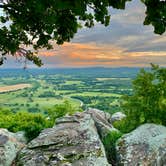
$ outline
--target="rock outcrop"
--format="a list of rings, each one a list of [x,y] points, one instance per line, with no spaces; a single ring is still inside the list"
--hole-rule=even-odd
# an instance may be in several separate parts
[[[117,112],[115,113],[111,116],[110,123],[113,123],[117,121],[120,121],[126,117],[127,116],[123,113],[121,112]]]
[[[125,135],[121,138],[118,140],[116,150],[117,148],[117,161],[119,165],[133,166],[137,165],[146,166],[166,166],[166,127],[160,125],[150,124],[144,124],[139,127],[130,133]]]
[[[15,133],[17,134],[8,131],[7,129],[0,129],[0,166],[9,166],[11,165],[13,160],[14,160],[16,156],[18,151],[22,148],[24,147],[24,143],[21,141],[25,139],[24,138],[23,134],[19,133]]]
[[[16,165],[33,166],[56,166],[54,165],[61,166],[109,166],[108,162],[106,157],[104,148],[101,142],[96,128],[95,123],[91,115],[86,113],[78,113],[73,116],[68,116],[61,118],[56,121],[57,124],[52,128],[44,130],[38,137],[30,142],[19,154],[16,161]]]
[[[90,114],[92,117],[95,123],[95,125],[101,138],[104,138],[108,134],[113,131],[117,131],[118,130],[114,128],[109,121],[111,119],[111,115],[108,113],[97,109],[89,108],[89,109],[85,111],[85,113]]]
[[[111,133],[113,131],[118,131],[109,123],[110,115],[97,109],[89,109],[81,113],[77,113],[72,116],[67,116],[57,119],[54,127],[42,131],[40,135],[25,146],[20,142],[25,142],[24,134],[23,132],[15,133],[11,133],[4,129],[0,129],[0,166],[10,166],[13,160],[13,166],[110,166],[109,161],[113,165],[136,166],[136,165],[145,166],[166,166],[166,127],[160,125],[150,124],[145,124],[139,127],[130,133],[123,135],[116,143],[116,148],[115,145],[116,137],[115,132]],[[23,149],[19,151],[22,147]],[[17,151],[18,153],[16,158]],[[110,136],[110,138],[106,138]]]
[[[84,112],[87,113],[88,113],[92,115],[92,116],[100,121],[101,121],[109,125],[108,123],[111,118],[111,114],[98,109],[93,108],[89,108]]]

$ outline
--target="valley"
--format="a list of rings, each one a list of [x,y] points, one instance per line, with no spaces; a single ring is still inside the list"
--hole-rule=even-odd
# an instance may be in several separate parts
[[[22,111],[34,112],[32,113],[40,112],[45,113],[49,109],[58,104],[68,101],[76,108],[82,107],[84,110],[88,107],[92,107],[96,108],[112,113],[119,111],[120,109],[121,96],[125,94],[132,94],[131,83],[132,79],[135,77],[138,70],[137,68],[128,68],[124,69],[118,68],[86,68],[84,69],[49,69],[45,70],[31,69],[30,70],[16,69],[13,76],[10,75],[10,69],[6,70],[1,70],[0,87],[0,92],[6,92],[0,94],[0,108],[10,109],[14,112]]]

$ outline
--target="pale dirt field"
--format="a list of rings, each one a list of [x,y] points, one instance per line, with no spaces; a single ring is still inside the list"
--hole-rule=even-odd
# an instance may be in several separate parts
[[[20,90],[26,88],[31,87],[31,84],[15,84],[17,85],[4,86],[0,87],[0,93],[8,92],[13,91]]]
[[[117,79],[122,80],[131,80],[131,78],[117,78],[119,77],[115,78],[113,77],[111,78],[95,78],[99,81],[103,81],[112,80],[119,80]]]

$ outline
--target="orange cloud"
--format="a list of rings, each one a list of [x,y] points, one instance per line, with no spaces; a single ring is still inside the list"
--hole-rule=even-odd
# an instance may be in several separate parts
[[[163,64],[164,62],[166,65],[166,51],[162,51],[156,52],[152,51],[136,52],[130,52],[123,48],[115,45],[106,44],[86,43],[64,43],[64,45],[60,46],[54,44],[54,49],[49,51],[43,50],[39,51],[39,55],[46,57],[47,61],[52,64],[54,63],[59,67],[67,67],[98,66],[136,66],[149,65],[149,63],[159,63]]]
[[[40,51],[40,55],[43,56],[55,56],[56,55],[54,51]]]

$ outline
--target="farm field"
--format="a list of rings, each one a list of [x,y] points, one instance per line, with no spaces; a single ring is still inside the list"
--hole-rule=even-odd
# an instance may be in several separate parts
[[[88,107],[92,107],[96,108],[112,113],[120,110],[121,96],[125,94],[132,94],[131,83],[132,79],[135,77],[139,69],[135,68],[129,68],[123,69],[119,68],[115,69],[107,68],[87,68],[83,69],[47,69],[43,70],[35,69],[27,70],[19,69],[15,69],[13,76],[10,69],[6,69],[0,70],[1,74],[0,83],[0,109],[10,109],[14,112],[22,111],[35,112],[40,112],[45,113],[49,109],[55,106],[55,105],[63,103],[67,101],[77,108],[82,107],[84,110]]]
[[[0,93],[8,92],[20,90],[26,88],[31,87],[31,85],[29,84],[16,84],[16,85],[2,86],[0,86]]]

